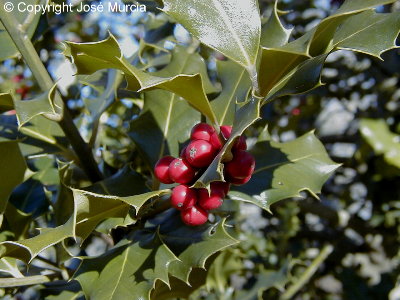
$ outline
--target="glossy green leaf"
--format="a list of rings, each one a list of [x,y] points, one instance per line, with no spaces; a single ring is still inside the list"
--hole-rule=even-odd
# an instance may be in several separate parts
[[[131,206],[137,211],[148,199],[165,194],[170,193],[170,190],[155,191],[131,196],[119,196],[104,194],[98,194],[89,190],[106,190],[110,193],[116,190],[123,194],[124,190],[120,191],[119,188],[123,180],[110,178],[84,190],[70,188],[73,195],[74,207],[67,209],[69,217],[65,223],[54,228],[42,228],[39,235],[29,239],[14,242],[10,241],[4,242],[0,244],[0,257],[14,257],[29,262],[42,251],[47,248],[60,242],[69,237],[74,237],[78,236],[85,240],[96,227],[99,224],[106,219],[115,218],[119,218],[123,220],[129,218],[128,213]],[[140,191],[147,190],[143,183],[142,177],[133,172],[128,181],[128,189],[136,188]],[[66,170],[69,165],[64,165],[60,170],[60,177],[63,181]],[[63,197],[69,197],[68,192]],[[136,180],[131,176],[136,177]],[[63,200],[59,198],[58,201]]]
[[[0,93],[0,113],[1,113],[14,109],[14,105],[13,100],[11,95],[7,93]]]
[[[217,68],[222,87],[222,93],[210,103],[217,117],[219,125],[231,125],[233,124],[236,107],[236,103],[246,101],[251,86],[251,82],[248,74],[244,68],[230,61],[217,61]]]
[[[41,149],[51,153],[63,152],[67,155],[72,153],[67,149],[68,143],[62,130],[58,123],[52,121],[48,119],[41,115],[40,115],[28,121],[23,127],[19,128],[20,132],[26,136],[30,137],[30,145],[34,146],[38,146],[39,149],[31,149],[27,150],[33,153],[41,153]],[[26,145],[27,141],[23,140],[21,145]]]
[[[201,122],[200,114],[188,105],[188,103],[175,94],[167,91],[159,90],[155,90],[144,93],[144,107],[138,118],[131,122],[129,134],[142,154],[148,160],[150,168],[153,168],[157,161],[162,157],[166,155],[179,156],[179,147],[189,139],[191,130],[194,125]]]
[[[364,53],[375,56],[380,58],[381,54],[386,51],[396,47],[395,41],[400,31],[400,14],[396,12],[388,14],[378,13],[371,11],[367,11],[354,16],[353,16],[345,21],[340,27],[333,37],[333,46],[339,49],[345,49]]]
[[[16,8],[11,12],[7,13],[16,19],[19,24],[23,24],[27,31],[28,38],[32,38],[34,34],[40,18],[41,14],[39,13],[35,14],[34,12],[22,11]],[[8,33],[0,21],[0,44],[2,45],[0,49],[0,61],[10,58],[18,54],[19,52],[13,42]],[[44,4],[44,2],[40,0],[27,0],[23,2],[29,5]],[[16,5],[18,2],[11,2]],[[24,23],[29,22],[26,24]],[[3,7],[0,8],[3,9]]]
[[[325,53],[328,47],[331,42],[337,28],[346,20],[351,16],[355,14],[359,13],[363,11],[369,10],[377,6],[392,3],[397,0],[346,0],[342,6],[331,16],[323,20],[314,28],[311,40],[309,46],[309,52],[312,56],[316,56]]]
[[[385,121],[381,119],[377,120],[371,119],[361,119],[360,124],[360,131],[363,137],[366,141],[374,150],[376,154],[384,156],[385,161],[389,164],[394,166],[400,169],[400,141],[399,136],[390,131],[389,127]]]
[[[320,80],[321,76],[322,69],[325,61],[328,54],[324,54],[316,57],[308,59],[303,62],[299,65],[293,70],[289,73],[284,76],[268,93],[265,98],[265,101],[270,101],[275,98],[287,95],[294,94],[298,94],[303,93],[320,86],[322,84]]]
[[[279,18],[277,10],[278,10],[277,6],[278,0],[276,0],[271,15],[266,23],[262,26],[261,37],[261,46],[267,48],[273,48],[280,47],[288,43],[289,38],[293,29],[286,29],[282,24]]]
[[[24,178],[27,167],[25,160],[21,153],[19,146],[18,141],[2,141],[0,138],[0,178],[6,179],[8,180],[0,180],[0,214],[4,213],[7,206],[8,200],[14,188],[18,185],[24,181]]]
[[[0,136],[8,140],[20,140],[20,148],[23,155],[32,155],[46,152],[51,153],[64,152],[64,155],[69,155],[72,161],[72,152],[66,148],[67,143],[64,137],[63,132],[57,123],[55,123],[43,117],[43,114],[50,112],[53,117],[53,108],[48,99],[46,99],[45,94],[31,102],[25,101],[15,101],[10,94],[0,94],[0,112],[2,112],[14,109],[14,102],[16,102],[18,107],[17,114],[17,120],[24,122],[30,121],[22,127],[18,127],[14,115],[4,115],[0,116]]]
[[[177,0],[163,0],[164,6],[163,11],[167,13],[180,23],[190,32],[203,43],[216,50],[247,68],[253,67],[256,63],[257,55],[260,43],[261,21],[257,1],[253,0],[244,1],[242,0],[219,0],[189,1],[184,2]]]
[[[98,78],[91,78],[91,76],[85,76],[80,78],[80,82],[85,85],[91,86],[95,86],[98,92],[98,95],[89,99],[84,97],[85,107],[88,114],[92,116],[93,120],[97,120],[115,101],[117,89],[121,83],[123,79],[120,71],[113,69],[102,72],[105,78],[105,80],[102,75]],[[97,75],[98,73],[93,74]]]
[[[201,176],[193,185],[193,187],[200,188],[209,187],[210,182],[215,181],[224,181],[223,172],[223,164],[221,163],[225,158],[229,156],[230,151],[234,142],[246,129],[260,118],[260,100],[256,98],[252,98],[244,105],[240,109],[236,111],[231,136],[209,166],[204,172]]]
[[[258,76],[260,88],[260,96],[266,96],[270,92],[272,88],[290,72],[294,70],[299,64],[308,59],[308,57],[304,55],[296,53],[291,52],[287,52],[277,49],[272,49],[262,48],[262,53],[259,72]]]
[[[330,51],[332,44],[332,40],[336,31],[341,27],[341,24],[351,17],[364,11],[370,10],[377,6],[395,2],[395,0],[347,0],[334,14],[322,20],[319,24],[299,38],[279,47],[281,50],[307,56],[317,56]]]
[[[13,233],[14,235],[14,239],[18,240],[19,239],[24,238],[31,224],[32,218],[32,216],[21,211],[15,207],[12,203],[8,203],[6,209],[4,213],[4,217],[6,221],[7,220],[9,228]]]
[[[31,100],[20,100],[18,101],[14,100],[14,104],[16,112],[19,128],[25,124],[35,117],[41,115],[46,116],[50,116],[56,118],[60,118],[59,112],[62,111],[63,104],[59,103],[54,103],[54,97],[56,89],[55,85],[51,90],[42,94],[36,98]]]
[[[177,94],[185,99],[196,109],[209,118],[211,122],[216,123],[216,119],[205,93],[202,73],[205,69],[199,66],[198,56],[193,56],[189,53],[179,52],[178,58],[171,60],[174,66],[156,73],[148,73],[138,69],[131,65],[123,56],[117,42],[112,35],[107,39],[97,43],[92,43],[82,44],[67,42],[64,54],[73,60],[78,70],[78,74],[91,74],[99,70],[113,68],[120,70],[123,72],[128,83],[128,89],[139,91],[150,89],[160,88]],[[189,74],[184,74],[186,69]],[[178,46],[176,51],[180,51]],[[170,75],[172,70],[174,75]],[[194,68],[197,71],[193,72]],[[159,77],[167,75],[166,77]]]
[[[69,237],[75,237],[75,215],[72,215],[68,221],[64,224],[54,228],[47,228],[41,229],[40,234],[34,237],[25,240],[17,241],[7,241],[0,244],[0,257],[12,257],[17,258],[27,263],[29,263],[41,252],[47,248],[60,242]]]
[[[165,190],[150,192],[138,195],[126,197],[120,197],[91,193],[86,191],[73,189],[74,199],[79,205],[77,208],[77,217],[76,234],[84,239],[86,239],[89,235],[96,227],[99,224],[106,219],[115,218],[121,219],[121,225],[126,225],[125,218],[131,219],[128,213],[131,206],[137,211],[145,202],[151,198],[165,194],[169,194],[170,190]]]
[[[139,232],[134,237],[132,241],[123,240],[123,244],[107,252],[100,257],[84,259],[75,276],[81,285],[87,299],[150,299],[150,293],[157,279],[169,284],[168,274],[168,270],[170,263],[177,260],[176,256],[172,253],[166,245],[162,243],[157,233],[150,234],[143,232]]]
[[[154,197],[170,193],[170,190],[151,191],[146,187],[144,178],[129,167],[127,166],[114,176],[104,180],[84,189],[72,189],[77,217],[76,234],[85,240],[91,232],[102,222],[107,220],[107,226],[102,228],[105,232],[116,226],[124,226],[132,222],[132,217],[128,214],[131,207],[137,212],[148,200]]]
[[[8,274],[15,278],[20,278],[24,277],[22,273],[20,271],[17,264],[17,260],[13,258],[3,258],[1,259],[0,260],[0,272],[3,272]]]
[[[34,275],[32,276],[25,277],[19,278],[0,278],[0,288],[5,288],[25,286],[42,284],[51,281],[50,277],[45,275]]]
[[[292,141],[285,143],[279,143],[269,140],[265,140],[259,141],[251,151],[256,160],[256,168],[250,181],[245,185],[235,188],[236,191],[231,191],[229,195],[231,199],[253,203],[266,210],[269,210],[270,205],[280,200],[292,197],[299,197],[301,191],[307,190],[315,196],[320,192],[323,185],[339,166],[330,159],[323,145],[315,136],[313,132],[310,132]]]
[[[48,300],[71,300],[80,299],[83,297],[83,293],[82,292],[78,292],[65,290],[60,293],[61,294],[55,295],[50,295],[45,298]]]
[[[169,285],[168,285],[161,281],[157,281],[154,289],[151,295],[151,299],[154,300],[174,299],[179,298],[188,298],[193,293],[205,284],[209,266],[206,266],[206,269],[200,268],[193,268],[191,274],[190,272],[189,281],[190,285],[179,279],[170,275],[169,280]],[[208,260],[206,264],[209,264]]]
[[[33,174],[32,178],[36,180],[41,182],[44,185],[57,185],[59,182],[59,176],[58,171],[55,164],[55,157],[52,155],[45,155],[47,156],[42,156],[37,158],[32,162],[36,171],[35,174]]]
[[[174,218],[166,224],[161,224],[160,229],[160,235],[161,239],[177,256],[179,260],[172,262],[168,269],[169,274],[189,284],[189,276],[193,268],[204,268],[207,260],[210,256],[226,248],[234,245],[239,242],[228,234],[225,229],[225,222],[224,220],[211,227],[207,225],[192,227],[185,226],[179,219],[179,216],[175,214]]]

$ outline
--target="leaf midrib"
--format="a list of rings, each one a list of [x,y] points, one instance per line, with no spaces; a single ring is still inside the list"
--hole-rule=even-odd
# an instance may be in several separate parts
[[[361,29],[346,37],[342,40],[339,42],[337,42],[335,46],[340,46],[340,44],[356,35],[370,28],[371,27],[383,22],[389,18],[385,18],[377,21],[376,22],[369,25]]]
[[[295,162],[306,159],[312,157],[316,155],[318,155],[321,153],[313,153],[311,154],[310,154],[297,158],[285,161],[285,162],[278,163],[266,166],[255,170],[253,173],[254,174],[267,170],[271,168],[277,167]]]
[[[222,116],[220,120],[220,124],[224,124],[224,121],[226,117],[227,111],[229,110],[230,104],[232,100],[232,99],[236,92],[239,86],[244,74],[246,73],[245,69],[242,69],[241,74],[234,86],[234,87],[231,92],[229,97],[229,101],[228,105],[226,105],[225,109]]]
[[[117,284],[114,285],[114,288],[110,295],[110,298],[108,299],[112,300],[114,294],[117,289],[118,283],[120,282],[122,275],[124,272],[128,255],[129,251],[129,248],[125,250],[122,266],[121,272],[120,273],[118,277]]]
[[[170,128],[171,118],[173,107],[174,106],[177,95],[176,94],[171,92],[171,98],[168,112],[167,117],[166,123],[164,127],[164,132],[162,141],[158,158],[159,159],[163,156],[165,148],[165,144],[167,140],[168,133]],[[183,73],[185,69],[191,55],[192,54],[187,54],[185,59],[179,70],[179,74]]]
[[[226,13],[222,6],[218,1],[219,0],[212,0],[213,3],[219,13],[219,14],[223,20],[223,21],[227,26],[227,28],[231,33],[234,39],[238,45],[240,50],[241,51],[243,56],[246,61],[247,66],[251,66],[253,64],[250,59],[250,58],[245,49],[239,37],[233,27],[231,21],[230,23],[229,17]]]

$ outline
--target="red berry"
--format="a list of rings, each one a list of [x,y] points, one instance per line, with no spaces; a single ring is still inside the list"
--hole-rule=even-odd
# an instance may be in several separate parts
[[[252,175],[249,176],[244,178],[232,178],[228,177],[225,179],[235,185],[242,185],[246,183],[251,179]]]
[[[234,153],[233,159],[229,162],[225,164],[225,171],[229,178],[245,178],[249,176],[253,173],[255,166],[255,160],[253,156],[249,153],[245,151],[241,151],[239,150]]]
[[[208,219],[208,214],[206,211],[196,205],[192,207],[185,210],[181,211],[181,217],[183,222],[188,225],[192,226],[196,226],[204,224]]]
[[[191,135],[191,140],[201,140],[210,141],[210,137],[215,131],[215,129],[210,125],[206,123],[199,123],[192,128]]]
[[[197,195],[196,191],[190,188],[186,185],[178,185],[172,190],[171,199],[171,205],[177,209],[182,210],[193,207],[196,204],[197,200]]]
[[[234,149],[237,150],[247,150],[246,137],[242,135],[242,136],[239,137],[233,146]],[[232,126],[224,125],[220,127],[221,132],[224,138],[227,140],[230,138],[232,131]]]
[[[162,158],[156,163],[154,170],[155,175],[159,181],[166,184],[170,184],[174,182],[170,177],[168,172],[170,163],[174,160],[174,157],[170,156],[166,156]]]
[[[210,186],[211,186],[211,190],[216,189],[222,189],[224,192],[225,197],[228,193],[230,188],[230,183],[226,182],[218,181],[214,181],[216,182],[212,182]]]
[[[212,210],[217,208],[221,206],[223,202],[223,199],[225,196],[224,188],[218,187],[211,187],[211,191],[210,196],[207,190],[208,189],[203,188],[198,190],[198,205],[204,209],[207,210]]]
[[[228,140],[231,134],[232,130],[232,126],[224,125],[219,127],[221,128],[220,129],[223,137],[227,140]]]
[[[24,75],[20,74],[19,75],[15,75],[12,79],[12,81],[16,83],[20,82],[24,79]]]
[[[210,142],[213,147],[217,150],[220,150],[222,148],[222,144],[219,137],[217,133],[214,132],[210,137]]]
[[[197,140],[193,141],[187,146],[186,151],[186,160],[192,165],[199,168],[205,167],[209,165],[211,163],[215,156],[215,150],[209,142],[202,140]]]
[[[183,184],[188,183],[192,181],[195,175],[195,171],[187,161],[180,158],[176,158],[170,163],[169,168],[169,176],[174,182]]]
[[[248,149],[247,148],[246,137],[242,135],[242,136],[239,137],[235,143],[233,147],[236,150],[240,150],[244,151]]]

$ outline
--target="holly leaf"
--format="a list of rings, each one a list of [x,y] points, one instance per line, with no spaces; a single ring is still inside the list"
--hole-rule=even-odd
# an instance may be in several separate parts
[[[280,47],[288,43],[288,41],[293,29],[286,29],[282,24],[279,18],[278,14],[278,10],[277,6],[278,0],[276,0],[272,11],[271,15],[266,23],[262,26],[261,37],[261,46],[265,48],[273,48]],[[264,70],[261,67],[260,70]]]
[[[13,115],[0,115],[0,136],[8,140],[20,140],[20,148],[24,156],[29,155],[40,154],[44,152],[51,153],[63,152],[66,157],[72,157],[72,153],[66,147],[67,142],[61,129],[58,124],[42,116],[49,113],[54,117],[54,108],[48,97],[49,93],[45,93],[33,100],[18,101],[14,100],[10,94],[0,94],[0,112],[8,111],[18,107],[16,114],[17,118]],[[19,120],[20,127],[16,126]]]
[[[364,119],[360,119],[360,131],[365,141],[370,145],[377,155],[383,155],[386,162],[391,165],[400,168],[400,141],[399,136],[390,131],[389,127],[384,120]]]
[[[55,103],[55,97],[56,85],[54,85],[51,90],[43,93],[39,96],[31,100],[14,100],[14,104],[16,112],[19,127],[21,127],[35,117],[40,115],[53,117],[54,118],[61,118],[60,112],[62,112],[63,107],[63,103]]]
[[[0,113],[5,113],[3,112],[9,111],[13,109],[14,109],[14,107],[13,100],[11,95],[7,93],[0,93]]]
[[[160,228],[160,238],[175,254],[179,259],[170,263],[168,270],[169,274],[188,284],[189,284],[189,276],[193,268],[205,268],[205,264],[208,258],[214,254],[228,247],[235,245],[239,242],[228,234],[225,229],[225,219],[210,227],[207,223],[201,226],[189,227],[183,224],[177,212],[173,212],[173,214],[167,218],[165,222],[159,224]]]
[[[251,152],[255,156],[256,162],[256,168],[250,181],[245,185],[239,187],[235,187],[235,191],[231,191],[229,195],[231,199],[253,203],[266,210],[269,210],[271,204],[283,199],[294,197],[300,197],[300,192],[306,190],[316,197],[316,194],[320,192],[323,185],[333,173],[340,165],[333,162],[329,157],[322,143],[315,137],[314,132],[310,132],[292,141],[285,143],[281,143],[275,142],[269,139],[263,139],[257,143]]]
[[[317,56],[321,54],[325,53],[332,40],[335,33],[339,26],[351,16],[378,6],[395,2],[397,0],[346,0],[343,4],[334,14],[323,20],[312,30],[312,34],[309,45],[309,53],[313,56]]]
[[[98,257],[84,259],[74,277],[80,283],[85,294],[88,299],[150,299],[150,293],[156,282],[159,280],[169,285],[168,272],[169,265],[178,259],[161,240],[157,233],[148,234],[143,230],[135,234],[132,241],[124,240],[120,245]]]
[[[328,54],[324,54],[313,58],[311,58],[304,61],[295,68],[280,79],[268,93],[265,97],[265,102],[268,102],[278,97],[287,95],[298,94],[306,92],[322,85],[321,80],[321,74],[323,66]]]
[[[24,158],[20,150],[19,146],[18,141],[4,141],[0,139],[0,178],[6,179],[8,180],[0,180],[0,214],[3,214],[7,206],[8,201],[11,194],[15,187],[24,181],[25,174],[27,170],[27,166]],[[1,225],[2,215],[0,219],[0,223]]]
[[[70,193],[65,193],[63,197],[68,197],[72,191],[74,204],[70,213],[67,221],[63,224],[54,228],[42,228],[39,235],[25,240],[15,241],[7,241],[0,244],[0,257],[14,257],[29,263],[42,251],[60,242],[69,237],[81,237],[83,242],[97,226],[103,221],[110,218],[129,218],[128,213],[131,206],[137,211],[150,198],[170,193],[170,190],[155,191],[131,196],[120,196],[100,194],[94,193],[89,189],[96,190],[100,187],[104,189],[115,183],[114,178],[110,178],[86,190],[70,188]],[[69,165],[63,165],[60,170],[61,185],[64,185],[65,175]],[[128,185],[139,186],[141,190],[145,189],[141,176],[137,175],[141,181],[130,181]]]
[[[296,53],[283,51],[279,49],[272,49],[262,48],[262,53],[260,65],[260,70],[258,74],[258,78],[260,87],[260,95],[265,96],[290,72],[294,70],[298,65],[308,59],[309,57],[305,55]]]
[[[128,84],[127,88],[136,91],[141,91],[150,89],[159,88],[175,93],[189,102],[192,106],[210,119],[210,121],[216,124],[216,118],[205,93],[203,76],[200,73],[204,73],[204,69],[199,67],[198,60],[199,56],[192,56],[190,52],[184,55],[181,51],[179,58],[171,61],[172,66],[166,68],[166,70],[155,73],[149,73],[138,69],[131,65],[126,58],[124,58],[117,42],[112,35],[108,39],[95,43],[74,43],[70,42],[66,43],[66,48],[63,54],[72,59],[76,66],[79,74],[91,74],[99,70],[112,68],[121,70],[124,74]],[[170,75],[172,70],[174,75]],[[184,74],[185,71],[190,74]],[[196,69],[195,73],[192,69]]]
[[[217,117],[218,123],[222,125],[231,125],[233,124],[236,107],[236,102],[244,102],[247,98],[251,86],[251,82],[246,70],[242,67],[230,61],[217,61],[217,68],[222,87],[222,92],[218,97],[211,102],[211,106]]]
[[[175,94],[167,91],[159,90],[155,90],[144,93],[144,107],[139,117],[131,122],[130,126],[129,135],[134,141],[143,156],[148,162],[150,167],[153,168],[157,161],[162,157],[166,155],[179,156],[179,146],[183,144],[188,140],[192,127],[196,124],[200,122],[200,114],[189,106],[185,101]]]
[[[32,216],[21,211],[16,208],[12,203],[8,203],[6,209],[4,213],[4,217],[10,230],[11,230],[14,236],[14,239],[20,239],[24,237],[25,237],[26,233],[29,229],[32,220]]]
[[[20,272],[17,264],[17,260],[13,258],[3,258],[1,259],[0,260],[0,272],[3,272],[8,274],[15,278],[20,278],[24,277],[22,273]]]
[[[354,16],[353,16],[345,21],[336,32],[333,38],[333,47],[339,49],[345,49],[364,53],[381,58],[381,54],[386,51],[397,47],[396,46],[395,42],[400,30],[400,16],[398,12],[383,14],[385,13],[377,13],[373,11],[367,11]]]
[[[220,0],[188,1],[184,2],[176,0],[163,0],[164,6],[162,10],[179,22],[190,32],[203,43],[216,50],[248,69],[255,66],[260,43],[261,23],[257,0],[251,0],[246,1],[238,0]]]

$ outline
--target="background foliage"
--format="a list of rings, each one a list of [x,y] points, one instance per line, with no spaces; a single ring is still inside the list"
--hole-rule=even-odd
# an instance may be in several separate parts
[[[227,61],[212,49],[198,43],[182,27],[156,9],[156,3],[148,1],[148,14],[118,15],[48,15],[31,21],[39,24],[33,38],[37,50],[54,79],[63,74],[59,87],[83,136],[93,148],[106,179],[94,184],[70,161],[77,160],[60,126],[37,114],[56,116],[60,113],[53,91],[43,92],[22,59],[17,56],[5,60],[0,68],[1,105],[0,126],[0,174],[3,181],[0,192],[0,199],[10,198],[0,208],[4,212],[1,229],[2,257],[0,264],[2,293],[5,299],[16,297],[27,299],[80,299],[85,294],[95,299],[102,297],[118,299],[146,294],[154,286],[153,299],[188,297],[195,299],[289,299],[295,296],[302,299],[398,299],[400,214],[399,163],[399,57],[396,49],[382,55],[383,60],[360,53],[338,51],[329,55],[322,73],[323,86],[303,95],[289,96],[266,85],[259,91],[265,96],[280,95],[278,99],[261,108],[262,119],[246,130],[254,154],[260,167],[278,162],[283,165],[274,173],[260,169],[249,184],[232,193],[216,217],[217,223],[211,227],[186,228],[168,210],[158,217],[141,220],[139,216],[164,209],[150,204],[158,197],[166,198],[169,192],[166,186],[156,187],[151,179],[151,170],[158,158],[166,153],[177,155],[187,139],[190,128],[203,118],[181,98],[194,91],[182,89],[182,82],[190,81],[198,96],[194,101],[210,120],[214,118],[204,100],[208,94],[213,110],[226,109],[226,113],[214,115],[218,122],[232,125],[235,106],[225,104],[247,96],[251,83],[245,72],[256,62],[234,51],[226,55],[241,64]],[[342,1],[312,1],[288,0],[279,2],[277,14],[288,29],[293,25],[292,37],[299,38],[337,8]],[[263,27],[271,26],[274,1],[259,1]],[[279,41],[262,35],[261,44],[278,47],[284,44],[284,30]],[[116,37],[127,62],[121,62],[113,46],[114,38],[108,38],[107,29]],[[276,59],[276,69],[262,74],[259,81],[272,82],[281,62]],[[378,8],[378,12],[395,12],[398,20],[399,1]],[[110,51],[94,51],[80,44],[105,40],[99,47]],[[125,68],[128,63],[152,72],[152,78],[146,78],[137,70]],[[115,69],[122,70],[131,87],[146,89],[141,93],[126,90],[123,75]],[[68,78],[65,74],[75,69],[63,55],[73,59],[79,76]],[[294,65],[306,59],[303,54],[288,54]],[[27,101],[15,102],[6,95],[10,92],[16,100],[35,98],[36,104]],[[109,64],[112,59],[114,70],[102,70],[102,60]],[[315,172],[319,164],[331,167],[327,172]],[[315,186],[302,183],[304,171]],[[207,172],[200,182],[206,182],[217,173]],[[283,82],[283,91],[294,92],[289,82]],[[372,55],[392,46],[379,44]],[[355,25],[364,26],[361,20],[372,20],[373,16],[363,16]],[[286,199],[271,206],[265,199]],[[62,50],[59,41],[72,41]],[[168,118],[183,120],[170,126]],[[361,35],[361,39],[374,45],[375,41]],[[258,193],[264,192],[264,198],[248,197]],[[312,150],[316,155],[299,160]],[[262,55],[275,57],[276,53],[265,51]],[[342,164],[328,180],[336,166],[333,161]],[[322,187],[319,201],[313,197]],[[8,49],[5,58],[13,56],[12,49]],[[315,58],[322,50],[314,46]],[[88,257],[81,262],[71,256]],[[147,89],[155,84],[165,89]],[[245,114],[252,123],[256,116]],[[171,50],[173,42],[180,44]],[[324,147],[332,160],[326,157]]]

